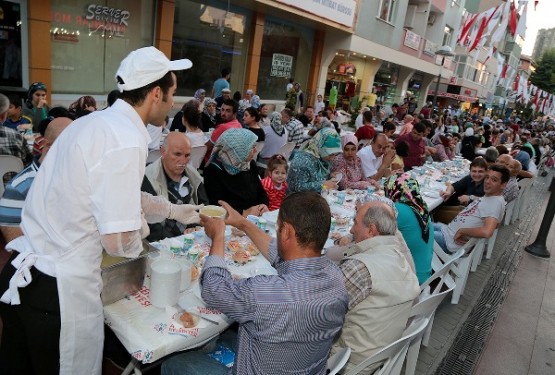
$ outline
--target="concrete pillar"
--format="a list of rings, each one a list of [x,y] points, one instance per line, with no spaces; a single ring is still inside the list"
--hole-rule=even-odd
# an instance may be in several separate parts
[[[381,67],[382,61],[378,59],[374,60],[372,58],[368,58],[366,63],[364,66],[364,70],[361,78],[361,82],[359,102],[362,106],[363,98],[373,91],[372,89],[375,76],[377,72]]]
[[[397,87],[396,94],[394,100],[395,103],[402,103],[403,100],[406,94],[407,88],[408,88],[408,84],[415,72],[415,70],[407,67],[401,67],[399,72],[399,76],[397,82]]]
[[[318,79],[320,75],[321,71],[327,72],[327,65],[322,65],[322,57],[324,48],[325,36],[325,31],[316,30],[314,38],[311,61],[307,85],[307,89],[305,93],[305,102],[304,106],[310,105],[312,106],[315,102],[318,90]]]
[[[260,56],[264,31],[265,17],[262,13],[255,13],[253,18],[251,30],[251,34],[247,58],[243,93],[248,89],[252,89],[256,94],[257,90],[257,85],[259,72]]]
[[[28,42],[29,54],[29,84],[39,81],[45,83],[48,89],[47,94],[49,104],[51,101],[52,84],[51,65],[51,38],[50,34],[51,18],[51,5],[50,0],[28,0],[28,32],[29,38]]]
[[[432,89],[433,89],[432,84],[436,78],[435,76],[428,74],[424,74],[424,77],[422,83],[421,89],[421,94],[418,103],[418,108],[422,108],[424,107],[426,103],[426,99],[428,95],[428,91]]]
[[[155,41],[155,47],[164,53],[167,57],[171,59],[173,30],[173,22],[169,22],[166,20],[173,20],[175,11],[175,0],[163,0],[158,2],[158,8],[156,24]]]

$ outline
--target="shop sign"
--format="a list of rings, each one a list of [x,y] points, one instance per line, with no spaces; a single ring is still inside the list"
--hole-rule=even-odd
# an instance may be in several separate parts
[[[356,10],[357,0],[306,0],[302,1],[296,0],[275,0],[278,2],[286,4],[331,21],[353,28]]]
[[[449,84],[454,85],[456,85],[458,80],[458,76],[454,75],[452,76],[451,76],[449,80]]]
[[[406,30],[404,41],[404,45],[412,49],[418,50],[420,45],[421,37],[417,34],[409,30]]]
[[[430,56],[434,56],[435,54],[435,52],[438,48],[438,44],[430,41],[426,39],[423,51],[423,53]]]
[[[270,75],[277,77],[290,77],[292,69],[293,61],[293,56],[282,54],[274,53],[272,57],[272,66]]]
[[[87,7],[87,13],[85,18],[90,21],[91,20],[104,21],[112,24],[129,26],[128,21],[130,16],[130,12],[126,10],[111,8],[107,6],[100,4],[89,4]]]
[[[439,97],[444,97],[448,98],[455,99],[462,102],[473,102],[477,101],[475,96],[471,96],[461,95],[439,91],[437,95]],[[429,90],[427,95],[434,95],[435,90]]]

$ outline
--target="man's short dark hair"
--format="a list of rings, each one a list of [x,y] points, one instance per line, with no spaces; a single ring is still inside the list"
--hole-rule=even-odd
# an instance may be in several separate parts
[[[426,129],[425,122],[426,120],[415,124],[413,128],[416,132],[420,133],[424,133]]]
[[[391,108],[397,108],[400,106],[396,103],[392,104]]]
[[[396,154],[399,155],[401,157],[407,157],[409,156],[409,152],[410,146],[407,141],[401,141],[395,146]]]
[[[22,99],[20,96],[13,94],[9,94],[8,97],[10,104],[10,105],[14,105],[17,109],[18,108],[22,107]]]
[[[483,157],[479,156],[479,157],[474,158],[470,165],[470,169],[474,167],[486,169],[487,171],[488,165],[486,161]]]
[[[320,252],[326,241],[330,230],[331,216],[329,205],[321,195],[314,192],[298,192],[289,195],[284,199],[281,205],[278,216],[279,220],[283,223],[288,223],[295,229],[297,242],[303,247],[311,248],[316,252]]]
[[[172,87],[174,83],[172,75],[172,72],[168,72],[168,73],[158,80],[151,83],[143,87],[128,91],[124,91],[120,94],[120,98],[124,100],[128,103],[133,106],[137,106],[142,104],[151,90],[158,86],[160,87],[163,95],[162,99],[164,102],[167,101],[167,96],[170,88]]]
[[[224,78],[230,74],[230,70],[226,68],[222,69],[221,73],[221,77]]]
[[[366,123],[371,123],[373,118],[372,113],[371,111],[365,111],[363,114],[363,122]]]
[[[383,127],[383,131],[384,133],[392,130],[396,131],[396,125],[394,123],[390,122],[384,122]]]
[[[195,128],[198,128],[200,123],[201,115],[199,111],[199,100],[193,99],[187,102],[182,106],[183,118],[189,125]]]
[[[508,154],[509,154],[509,152],[508,148],[504,145],[499,145],[495,147],[498,150],[499,154],[499,155]]]
[[[224,105],[229,106],[233,108],[233,112],[235,115],[238,111],[238,102],[232,99],[227,99],[223,101],[222,105]]]
[[[489,167],[489,170],[493,171],[498,172],[501,174],[501,179],[502,183],[507,183],[510,177],[510,173],[508,169],[504,166],[499,164],[494,164]]]
[[[420,122],[420,123],[424,125],[425,128],[423,129],[428,128],[433,128],[433,124],[429,120],[425,119]]]
[[[290,108],[284,107],[286,108],[283,108],[281,112],[287,116],[291,119],[294,117],[294,113]]]

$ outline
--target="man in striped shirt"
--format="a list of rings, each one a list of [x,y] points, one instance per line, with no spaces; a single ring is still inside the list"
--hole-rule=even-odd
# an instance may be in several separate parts
[[[227,221],[201,216],[206,233],[212,240],[212,246],[201,276],[202,296],[208,307],[218,309],[239,323],[235,361],[231,374],[325,374],[328,355],[334,338],[341,330],[348,305],[348,298],[341,271],[331,260],[321,255],[321,250],[327,238],[331,217],[329,207],[321,195],[311,192],[302,192],[289,195],[282,203],[276,226],[277,241],[259,229],[224,202],[220,202],[228,212]],[[224,262],[224,235],[225,223],[232,225],[245,232],[277,271],[278,275],[267,276],[263,275],[234,281]],[[162,375],[197,373],[196,369],[203,368],[203,373],[218,374],[226,373],[227,369],[223,366],[218,367],[208,356],[192,352],[173,357],[162,365]]]

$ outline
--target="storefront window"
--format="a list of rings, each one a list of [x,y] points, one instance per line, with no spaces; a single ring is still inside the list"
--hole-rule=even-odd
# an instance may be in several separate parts
[[[177,0],[176,3],[173,32],[172,59],[189,58],[193,63],[193,67],[189,70],[177,74],[178,84],[177,96],[192,96],[197,89],[202,88],[207,91],[207,96],[211,95],[214,81],[220,77],[222,69],[229,69],[231,73],[230,84],[231,91],[242,91],[248,44],[248,31],[249,19],[246,11],[231,7],[229,12],[226,3],[214,1],[200,2],[185,0]]]
[[[312,31],[295,25],[282,22],[268,17],[265,22],[260,61],[257,88],[257,93],[262,99],[281,100],[285,98],[287,84],[290,78],[301,84],[301,90],[305,91],[308,78],[308,72],[310,65],[312,47],[314,36]]]
[[[0,56],[3,56],[0,60],[0,86],[9,87],[23,87],[22,66],[22,40],[26,40],[26,34],[23,39],[21,33],[26,30],[26,24],[22,29],[22,20],[27,18],[22,12],[22,4],[18,1],[0,1]]]
[[[131,51],[141,47],[153,45],[154,0],[51,0],[51,13],[52,19],[50,32],[52,41],[52,77],[53,87],[57,93],[77,93],[104,94],[116,88],[115,73],[121,61]]]
[[[378,97],[377,103],[384,105],[390,105],[394,103],[397,86],[397,82],[399,74],[400,69],[398,65],[388,62],[384,62],[376,74],[374,80],[374,91]]]

